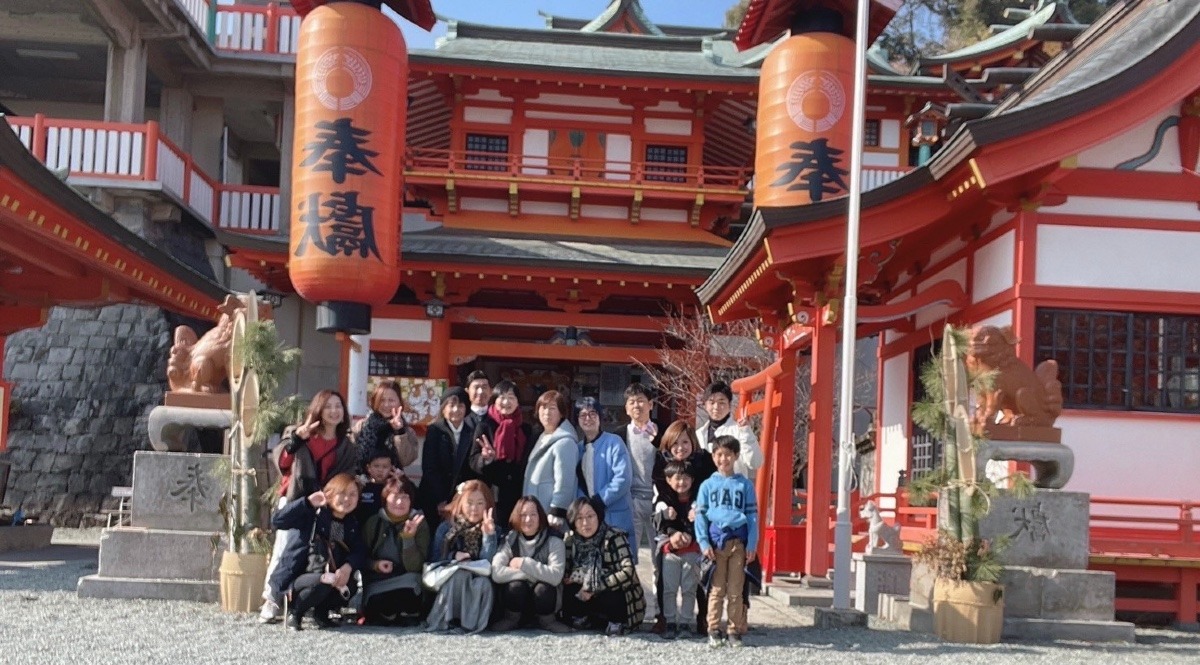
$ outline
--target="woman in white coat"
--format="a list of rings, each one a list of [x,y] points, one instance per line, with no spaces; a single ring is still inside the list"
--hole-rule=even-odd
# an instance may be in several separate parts
[[[546,509],[551,526],[561,533],[565,530],[567,509],[576,496],[579,453],[576,431],[565,418],[568,406],[565,397],[555,389],[542,394],[537,401],[535,411],[542,430],[530,452],[526,467],[523,494],[535,496]]]

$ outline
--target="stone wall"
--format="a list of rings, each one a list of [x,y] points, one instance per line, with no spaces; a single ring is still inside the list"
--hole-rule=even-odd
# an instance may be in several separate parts
[[[166,384],[166,364],[175,326],[186,323],[201,334],[214,323],[185,319],[154,306],[116,305],[95,309],[53,308],[44,327],[13,333],[5,342],[3,377],[14,384],[7,451],[0,456],[12,466],[3,504],[46,522],[64,526],[88,525],[99,519],[101,509],[116,507],[110,488],[130,485],[134,450],[149,449],[146,424],[149,411],[161,403]],[[158,210],[152,201],[140,198],[119,198],[101,201],[114,218],[205,276],[215,276],[205,250],[205,233],[192,221],[153,221]]]
[[[173,326],[159,308],[130,305],[117,305],[93,310],[54,308],[43,328],[19,332],[7,338],[3,376],[14,384],[12,417],[5,456],[12,466],[4,503],[42,521],[71,526],[90,521],[110,501],[111,487],[130,484],[133,451],[147,448],[146,419],[150,409],[159,404],[166,388],[165,369]]]

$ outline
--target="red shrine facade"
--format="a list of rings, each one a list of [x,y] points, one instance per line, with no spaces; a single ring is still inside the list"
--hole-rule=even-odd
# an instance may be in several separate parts
[[[1170,613],[1189,625],[1197,620],[1195,473],[1200,466],[1200,300],[1196,298],[1200,186],[1200,71],[1193,64],[1200,51],[1200,8],[1133,1],[1111,11],[1085,32],[1051,20],[1062,8],[1047,2],[1015,27],[962,52],[922,61],[919,72],[937,73],[972,96],[916,116],[934,128],[932,156],[908,174],[862,195],[857,338],[878,336],[878,408],[870,462],[876,470],[874,487],[864,488],[894,513],[906,541],[919,542],[934,525],[903,504],[902,479],[927,472],[939,462],[940,446],[912,424],[909,410],[920,389],[917,376],[944,324],[1011,326],[1017,358],[1029,364],[1056,359],[1066,408],[1059,420],[1063,442],[1075,452],[1075,470],[1067,489],[1092,493],[1092,567],[1116,571],[1119,584],[1167,584],[1175,600],[1118,599],[1117,609]],[[715,322],[758,316],[779,357],[774,367],[735,385],[753,413],[762,413],[767,466],[759,475],[759,492],[767,496],[763,561],[768,570],[826,575],[831,565],[835,347],[840,341],[848,199],[839,197],[800,206],[755,209],[743,235],[698,293]],[[793,512],[791,437],[797,362],[810,363],[812,400],[805,507]],[[774,34],[757,26],[769,6],[793,11],[798,2],[754,2],[740,34]],[[974,81],[1006,80],[1022,67],[1021,82],[982,92]],[[1069,50],[1056,45],[1073,32]]]

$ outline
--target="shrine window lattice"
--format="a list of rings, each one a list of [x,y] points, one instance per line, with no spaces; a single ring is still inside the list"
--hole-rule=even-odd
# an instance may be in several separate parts
[[[876,147],[880,146],[881,121],[877,119],[867,119],[864,125],[864,146],[869,147]]]
[[[410,377],[423,378],[429,376],[429,356],[425,354],[414,354],[391,352],[380,352],[372,351],[369,355],[369,362],[368,371],[370,376],[397,377]]]
[[[686,180],[685,176],[688,159],[688,151],[686,146],[654,145],[646,145],[646,153],[645,180],[650,181],[682,183]],[[678,164],[678,167],[668,165]]]
[[[1200,413],[1200,317],[1134,312],[1055,309],[1037,309],[1035,359],[1055,359],[1059,366],[1059,379],[1063,386],[1064,406],[1070,408],[1183,413]]]
[[[508,170],[509,137],[504,135],[492,135],[469,133],[466,137],[467,160],[464,166],[468,170],[498,171],[502,172]]]

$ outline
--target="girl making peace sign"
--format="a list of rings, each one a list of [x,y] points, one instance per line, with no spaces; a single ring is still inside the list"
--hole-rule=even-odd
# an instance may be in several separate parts
[[[445,630],[457,623],[468,633],[481,632],[488,624],[493,605],[493,587],[490,575],[490,563],[497,549],[496,526],[494,516],[495,503],[490,488],[480,480],[470,480],[461,484],[450,508],[450,519],[439,526],[432,543],[430,561],[444,561],[451,560],[461,562],[486,561],[485,574],[479,574],[463,569],[458,570],[439,589],[427,622],[429,631]]]

